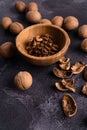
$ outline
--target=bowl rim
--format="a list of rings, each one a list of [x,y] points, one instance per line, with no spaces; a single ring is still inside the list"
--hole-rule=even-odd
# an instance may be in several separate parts
[[[20,53],[28,58],[30,58],[34,60],[34,59],[39,60],[50,59],[54,57],[60,56],[60,55],[65,53],[65,52],[68,48],[70,44],[70,39],[68,33],[63,29],[62,28],[55,25],[39,24],[34,24],[36,25],[32,25],[27,27],[20,32],[16,38],[16,45],[17,49]],[[28,30],[33,28],[37,26],[38,28],[38,26],[45,27],[43,26],[48,27],[50,27],[55,28],[59,30],[64,34],[65,38],[65,44],[63,48],[61,50],[54,54],[49,56],[42,56],[44,57],[35,56],[28,54],[26,50],[26,54],[25,52],[20,50],[20,48],[17,43],[18,43],[18,42],[20,35]]]

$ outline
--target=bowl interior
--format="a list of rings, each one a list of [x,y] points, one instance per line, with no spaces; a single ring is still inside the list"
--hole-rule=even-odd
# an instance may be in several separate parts
[[[44,25],[38,24],[40,25],[35,25],[28,27],[21,32],[18,36],[16,40],[16,45],[18,50],[23,54],[27,56],[29,56],[29,53],[28,55],[26,49],[25,51],[25,46],[26,44],[29,40],[30,39],[38,35],[40,36],[40,35],[44,34],[48,34],[52,36],[55,44],[58,44],[59,48],[60,51],[64,46],[66,42],[66,38],[65,34],[66,34],[64,30],[63,32],[63,29],[57,27],[52,25]]]

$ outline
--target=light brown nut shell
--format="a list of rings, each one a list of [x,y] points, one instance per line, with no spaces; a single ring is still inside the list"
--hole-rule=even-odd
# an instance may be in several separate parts
[[[59,78],[70,78],[72,76],[72,72],[70,71],[61,70],[56,67],[54,67],[53,70],[54,75],[58,77]]]
[[[65,64],[70,61],[70,58],[67,58],[64,56],[59,59],[59,63],[61,63]]]
[[[65,87],[66,88],[71,91],[74,92],[76,92],[76,89],[74,85],[74,80],[66,80],[64,79],[61,81],[62,83]]]
[[[86,95],[87,95],[87,82],[83,85],[82,89],[82,93]]]
[[[15,7],[17,10],[17,11],[21,13],[25,11],[26,5],[23,1],[17,1],[15,5]]]
[[[32,83],[32,79],[33,81],[31,74],[29,72],[25,71],[20,71],[14,78],[14,82],[17,87],[21,90],[26,90],[31,87]]]
[[[77,18],[73,16],[67,16],[64,20],[64,25],[67,30],[72,30],[76,29],[79,25],[79,22]]]
[[[77,112],[77,106],[76,102],[73,97],[69,94],[66,94],[63,96],[62,103],[63,110],[66,116],[70,117],[74,116]]]
[[[2,26],[5,30],[9,28],[10,24],[12,23],[12,19],[9,17],[3,17],[1,21],[1,24]]]
[[[65,88],[65,86],[60,82],[55,82],[55,87],[60,91],[67,91],[69,89]]]
[[[16,51],[16,47],[15,46],[12,42],[7,42],[3,43],[0,47],[0,55],[5,58],[10,58],[14,56]]]
[[[75,65],[74,64],[71,68],[73,74],[78,74],[82,72],[86,66],[86,64],[80,61],[78,62],[76,62]]]
[[[31,2],[27,5],[26,10],[29,11],[38,11],[38,4],[35,2]]]
[[[53,24],[57,26],[62,27],[63,23],[63,17],[61,16],[56,16],[54,17],[53,18],[51,21],[52,23]]]
[[[46,24],[51,25],[52,24],[50,20],[48,19],[41,19],[39,23],[42,24]]]
[[[17,22],[13,22],[10,26],[9,29],[11,33],[16,35],[20,33],[24,28],[24,27],[21,23]]]
[[[35,23],[39,23],[41,19],[42,16],[41,16],[40,12],[36,11],[28,11],[26,14],[26,18],[28,22]]]
[[[70,62],[66,62],[68,63],[60,63],[59,66],[62,70],[69,70],[70,68]]]
[[[87,38],[83,40],[81,44],[81,49],[85,52],[87,52]]]
[[[85,25],[83,25],[79,27],[78,31],[78,35],[82,38],[87,38],[87,24]]]

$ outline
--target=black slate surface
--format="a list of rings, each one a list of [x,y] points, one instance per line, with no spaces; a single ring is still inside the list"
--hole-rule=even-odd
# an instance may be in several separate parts
[[[75,85],[77,88],[77,92],[75,93],[69,93],[73,96],[77,103],[78,109],[77,113],[74,117],[70,118],[67,118],[64,114],[61,105],[61,101],[64,94],[63,92],[60,92],[55,89],[54,85],[55,81],[59,81],[59,79],[55,77],[52,73],[53,66],[57,66],[57,62],[56,64],[45,67],[34,66],[27,62],[17,53],[16,58],[7,60],[1,57],[0,58],[0,130],[87,130],[87,98],[86,96],[81,94],[81,90],[82,86],[85,82],[82,76],[84,74],[83,73],[73,76],[75,80]],[[38,4],[39,5],[39,9],[44,19],[45,18],[51,19],[56,15],[61,15],[65,17],[69,15],[73,15],[77,17],[79,19],[80,25],[85,24],[87,24],[87,1],[85,0],[35,0]],[[71,39],[71,44],[69,49],[65,56],[67,56],[71,58],[71,64],[73,64],[77,61],[82,61],[86,63],[87,63],[87,54],[82,52],[80,48],[80,46],[82,39],[79,38],[77,34],[77,28],[76,30],[69,32],[68,33]],[[0,19],[5,16],[7,16],[11,17],[14,21],[18,21],[23,23],[26,28],[29,24],[26,21],[24,14],[20,14],[15,10],[14,5],[17,0],[0,0]],[[26,91],[21,91],[15,88],[13,82],[13,78],[16,74],[18,72],[24,70],[28,71],[32,74],[33,78],[33,84],[31,88]],[[0,28],[0,44],[7,41],[14,41],[14,36]],[[25,0],[26,4],[31,1],[29,0]]]

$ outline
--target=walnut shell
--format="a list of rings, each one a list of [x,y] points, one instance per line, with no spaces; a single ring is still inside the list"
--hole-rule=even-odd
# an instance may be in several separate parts
[[[85,52],[87,52],[87,38],[83,40],[81,44],[81,49]]]
[[[75,115],[77,111],[77,106],[76,102],[73,97],[69,94],[65,94],[63,97],[62,101],[62,105],[64,112],[66,116],[71,117]]]
[[[14,78],[14,82],[17,87],[21,90],[26,90],[31,87],[32,83],[32,77],[30,73],[26,71],[21,71],[18,73],[17,74]]]
[[[79,27],[78,31],[78,35],[82,38],[87,38],[87,25],[83,25]]]
[[[62,92],[67,91],[69,90],[60,82],[55,82],[55,87],[60,91],[64,91]]]
[[[17,22],[15,22],[11,24],[9,28],[9,29],[12,34],[16,34],[16,35],[20,33],[24,28],[24,27],[21,23]]]
[[[36,2],[30,2],[27,7],[26,6],[27,11],[38,11],[38,6]]]
[[[41,19],[41,15],[40,12],[36,11],[28,11],[26,15],[26,18],[28,22],[35,23],[39,23]]]
[[[26,5],[23,1],[17,1],[15,5],[16,8],[19,13],[20,11],[20,13],[25,11]]]
[[[53,24],[57,26],[62,27],[63,23],[63,17],[61,16],[56,16],[51,20],[52,24]]]
[[[41,19],[39,23],[43,24],[47,24],[51,25],[52,24],[50,20],[48,19]]]
[[[87,95],[87,82],[83,85],[82,89],[82,93],[86,95]]]
[[[86,66],[86,64],[80,61],[78,62],[76,62],[75,65],[74,64],[71,68],[73,74],[78,74],[82,72]]]
[[[56,67],[54,67],[53,70],[54,75],[58,77],[59,78],[70,78],[72,75],[72,71],[68,70],[67,71],[65,70],[61,70]]]
[[[73,92],[76,92],[76,89],[74,85],[74,80],[66,80],[64,79],[60,82],[64,85],[62,86],[66,86],[64,87]]]
[[[15,54],[16,49],[15,45],[11,42],[7,42],[3,43],[0,47],[0,55],[5,58],[10,58],[14,56]]]
[[[65,18],[64,21],[64,25],[67,30],[72,30],[76,29],[79,25],[79,22],[77,18],[73,16],[69,16]]]
[[[2,26],[5,30],[9,28],[10,24],[12,24],[12,21],[10,17],[3,17],[1,21],[1,24]]]

